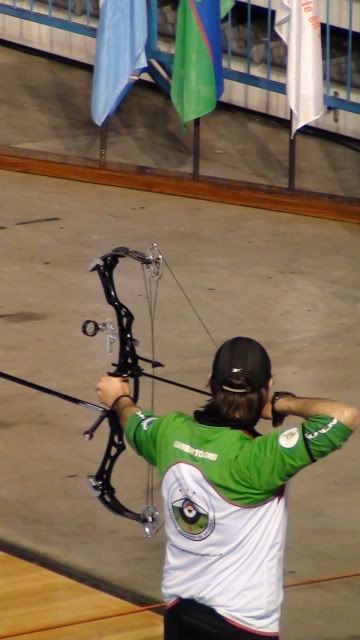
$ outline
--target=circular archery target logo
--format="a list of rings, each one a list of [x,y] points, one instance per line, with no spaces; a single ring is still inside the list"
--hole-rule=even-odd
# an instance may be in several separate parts
[[[168,504],[171,517],[178,532],[185,537],[192,540],[202,540],[208,537],[214,529],[215,525],[215,516],[214,511],[208,497],[204,499],[203,495],[198,496],[195,490],[192,491],[187,488],[182,488],[177,485],[173,487]]]

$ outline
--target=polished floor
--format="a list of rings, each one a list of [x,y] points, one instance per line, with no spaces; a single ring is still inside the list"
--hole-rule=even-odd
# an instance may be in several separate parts
[[[149,610],[136,606],[48,570],[10,555],[0,552],[0,599],[1,603],[0,616],[0,640],[12,639],[21,640],[30,639],[38,640],[160,640],[162,636],[162,618]]]

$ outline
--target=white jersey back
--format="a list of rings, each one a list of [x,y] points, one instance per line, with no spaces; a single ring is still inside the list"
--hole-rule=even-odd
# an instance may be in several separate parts
[[[280,609],[282,598],[283,564],[283,552],[286,530],[286,500],[283,494],[259,505],[246,507],[239,506],[227,501],[206,479],[199,468],[187,463],[177,463],[168,469],[163,478],[162,489],[165,508],[165,523],[167,540],[162,589],[165,600],[169,602],[177,598],[189,598],[210,606],[227,619],[240,627],[268,635],[277,634],[279,627]]]

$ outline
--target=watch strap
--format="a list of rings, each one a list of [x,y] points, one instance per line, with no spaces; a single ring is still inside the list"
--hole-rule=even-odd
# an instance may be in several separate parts
[[[287,391],[275,391],[273,395],[271,400],[272,416],[272,426],[275,427],[280,426],[286,416],[278,412],[275,407],[275,403],[281,398],[287,396],[295,397],[295,394]]]

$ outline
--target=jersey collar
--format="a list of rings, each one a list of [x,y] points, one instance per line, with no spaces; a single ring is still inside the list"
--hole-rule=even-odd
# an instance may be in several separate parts
[[[243,420],[239,419],[224,419],[209,413],[204,410],[196,410],[193,415],[195,420],[200,424],[205,426],[220,427],[235,429],[245,432],[253,437],[257,437],[261,435],[254,429],[248,428],[246,424]]]

